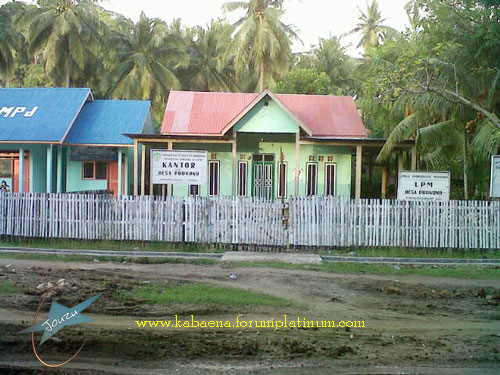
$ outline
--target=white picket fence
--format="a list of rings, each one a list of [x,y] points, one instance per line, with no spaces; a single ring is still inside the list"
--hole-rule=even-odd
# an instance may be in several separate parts
[[[117,198],[107,195],[59,194],[31,193],[5,193],[0,195],[0,234],[12,236],[53,238],[65,238],[94,240],[98,239],[159,241],[178,242],[183,241],[183,227],[182,218],[177,214],[183,210],[183,201],[176,198],[166,198],[158,201],[147,196],[143,197],[126,196]]]
[[[241,244],[284,247],[288,245],[298,247],[381,247],[496,249],[500,248],[500,202],[470,201],[428,202],[410,202],[390,200],[352,200],[330,197],[293,197],[284,205],[279,201],[253,198],[227,197],[194,198],[174,197],[127,196],[115,198],[105,195],[24,193],[0,193],[0,235],[29,237],[157,241],[232,244]]]
[[[290,200],[290,243],[296,245],[329,247],[333,246],[433,248],[492,249],[500,249],[500,202],[470,201],[431,202],[425,201],[414,202],[393,200],[352,200],[334,199],[327,197],[297,197]]]

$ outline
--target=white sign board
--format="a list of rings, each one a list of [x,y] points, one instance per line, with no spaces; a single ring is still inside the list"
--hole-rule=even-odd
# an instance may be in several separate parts
[[[450,172],[421,172],[399,171],[398,178],[398,190],[397,199],[402,200],[417,200],[448,201],[450,193]]]
[[[207,172],[208,162],[207,151],[168,150],[151,150],[151,184],[182,184],[203,185],[207,183]]]
[[[490,197],[493,198],[499,198],[500,196],[500,155],[493,155],[491,161],[491,166],[490,189]]]

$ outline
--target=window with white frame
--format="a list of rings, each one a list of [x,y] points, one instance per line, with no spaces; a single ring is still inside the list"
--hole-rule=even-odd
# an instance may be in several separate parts
[[[316,195],[317,193],[317,164],[315,163],[307,163],[307,178],[306,195],[309,196]]]
[[[220,173],[219,174],[220,168],[220,162],[215,160],[210,160],[209,163],[209,196],[215,196],[219,195]]]
[[[278,197],[281,198],[286,198],[287,194],[287,162],[282,161],[284,162],[279,162],[278,167]]]
[[[336,164],[330,163],[326,164],[325,165],[325,195],[329,195],[334,196],[336,192]]]
[[[247,196],[248,178],[248,163],[245,161],[240,161],[238,167],[238,196]]]

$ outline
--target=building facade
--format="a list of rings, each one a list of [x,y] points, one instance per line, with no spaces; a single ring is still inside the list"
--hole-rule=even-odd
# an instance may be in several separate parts
[[[363,155],[377,154],[385,140],[370,139],[360,117],[352,98],[320,95],[277,95],[268,90],[259,94],[249,93],[223,93],[172,91],[169,96],[161,129],[161,134],[127,134],[134,142],[134,194],[171,194],[175,196],[215,196],[220,195],[255,196],[273,199],[293,196],[316,195],[351,196],[351,183],[355,184],[355,197],[361,197],[361,179]],[[205,150],[208,154],[208,170],[206,183],[198,185],[182,185],[154,186],[150,181],[150,152],[156,149],[185,150]],[[411,150],[411,144],[401,145],[401,151]],[[352,178],[353,157],[355,164],[355,179]]]
[[[133,142],[121,133],[133,132],[139,133],[153,133],[153,122],[149,101],[112,100],[95,100],[90,89],[86,88],[5,88],[0,90],[0,182],[4,180],[10,192],[79,192],[105,190],[112,191],[114,195],[129,194],[132,185],[133,153]]]

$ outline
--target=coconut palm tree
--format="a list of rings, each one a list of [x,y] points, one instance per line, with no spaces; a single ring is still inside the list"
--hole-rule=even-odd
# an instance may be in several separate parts
[[[127,26],[119,26],[124,32],[117,32],[110,38],[115,48],[116,67],[113,75],[117,77],[109,92],[115,97],[145,99],[153,100],[154,109],[159,113],[161,105],[165,102],[170,89],[176,89],[181,87],[175,69],[187,66],[190,60],[183,41],[179,34],[173,32],[161,19],[150,19],[142,12],[139,20],[135,25],[131,23]]]
[[[341,46],[339,38],[332,36],[328,39],[319,38],[319,45],[312,51],[315,63],[314,64],[317,70],[321,72],[325,72],[329,77],[333,85],[338,88],[347,93],[356,67],[354,60],[347,55],[345,48]]]
[[[349,32],[349,34],[354,33],[361,33],[362,37],[357,47],[363,46],[365,53],[371,48],[376,46],[388,36],[397,32],[393,28],[383,25],[384,19],[381,15],[378,5],[377,0],[373,0],[371,4],[367,4],[367,9],[364,13],[358,6],[358,10],[360,13],[359,18],[359,22],[354,29]]]
[[[69,88],[72,84],[72,80],[84,70],[88,58],[99,45],[100,26],[95,8],[94,2],[82,0],[45,0],[39,2],[39,6],[29,8],[20,20],[28,23],[28,38],[31,54],[41,50],[43,54],[43,60],[46,73],[56,84],[64,84]]]
[[[246,11],[246,15],[232,25],[236,32],[233,39],[227,48],[226,57],[234,56],[236,69],[240,72],[246,71],[249,67],[253,68],[258,77],[258,90],[262,91],[265,87],[273,87],[279,77],[287,72],[292,61],[290,48],[292,39],[299,38],[291,26],[285,24],[279,20],[283,14],[283,0],[251,0],[243,2],[229,2],[223,5],[224,11],[229,12],[241,9]]]
[[[20,50],[24,42],[24,38],[17,28],[14,21],[16,16],[25,9],[25,4],[18,2],[11,2],[0,7],[0,76],[8,87],[10,79],[14,76],[15,70],[15,60],[16,52]]]
[[[193,89],[205,91],[238,91],[237,87],[233,79],[234,70],[223,58],[225,52],[230,41],[230,33],[226,32],[230,26],[226,21],[212,20],[210,26],[206,29],[198,27],[193,31],[192,39],[189,44],[190,63],[188,67],[179,71],[179,77],[183,82],[186,89]]]

